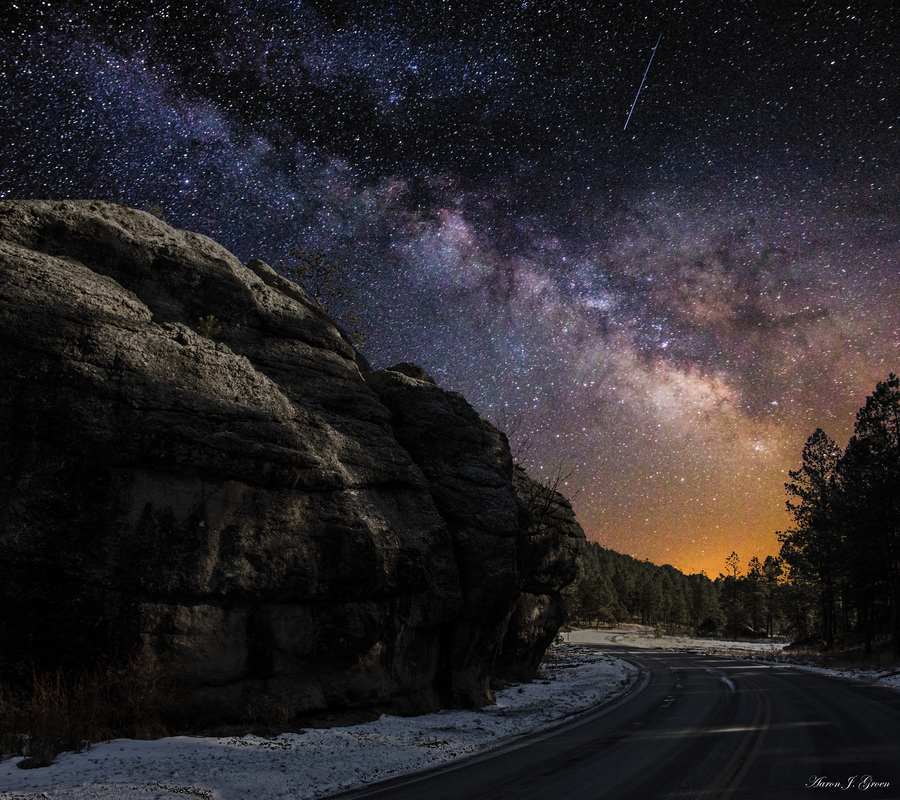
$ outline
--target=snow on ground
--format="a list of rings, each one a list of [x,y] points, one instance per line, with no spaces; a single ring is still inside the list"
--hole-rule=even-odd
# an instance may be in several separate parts
[[[542,666],[544,679],[496,691],[497,704],[478,711],[448,711],[408,718],[383,716],[375,722],[344,728],[310,729],[269,739],[253,736],[216,738],[174,737],[153,741],[117,740],[95,745],[83,753],[64,753],[48,768],[18,770],[18,757],[0,761],[0,800],[172,800],[191,796],[208,800],[265,800],[314,798],[400,774],[413,772],[484,750],[559,721],[621,693],[636,678],[637,670],[627,663],[573,644],[560,648],[559,659]]]
[[[497,704],[478,711],[449,711],[409,718],[383,716],[373,723],[341,728],[309,729],[268,739],[256,736],[214,738],[174,737],[153,741],[117,740],[92,746],[86,753],[62,753],[51,767],[31,770],[17,769],[18,757],[0,761],[0,800],[171,800],[194,797],[206,800],[264,800],[316,798],[389,777],[417,771],[483,751],[559,721],[622,693],[638,674],[631,664],[580,646],[584,644],[618,644],[628,648],[654,648],[774,661],[789,667],[781,651],[785,643],[732,641],[655,635],[652,630],[624,625],[622,630],[574,631],[564,634],[570,643],[559,650],[560,659],[543,665],[544,680],[513,686],[497,692]],[[837,670],[795,665],[799,668],[860,679],[900,690],[900,672],[893,670]]]
[[[826,668],[802,663],[802,658],[784,654],[783,650],[789,641],[733,641],[709,638],[698,638],[687,636],[656,635],[652,628],[630,625],[618,630],[587,630],[573,631],[565,635],[569,642],[585,644],[617,644],[640,648],[650,648],[686,651],[744,659],[773,661],[785,666],[790,666],[823,674],[855,679],[895,689],[900,691],[900,671],[895,667],[879,668]]]
[[[815,672],[822,674],[831,675],[854,679],[875,684],[900,691],[900,671],[894,668],[886,669],[873,669],[851,668],[843,669],[825,668],[812,665],[796,664],[797,668]]]
[[[617,630],[585,630],[573,631],[565,636],[573,643],[592,644],[615,644],[626,645],[637,648],[653,648],[669,650],[684,650],[740,658],[748,658],[773,657],[781,654],[788,641],[772,642],[764,640],[758,641],[733,641],[709,638],[698,638],[687,636],[656,635],[653,629],[640,626],[623,627]]]

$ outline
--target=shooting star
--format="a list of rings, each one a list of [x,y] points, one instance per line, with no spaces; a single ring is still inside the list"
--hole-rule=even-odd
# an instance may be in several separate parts
[[[653,49],[651,56],[635,98],[627,118],[624,129],[626,129],[638,100],[639,96],[644,84],[651,65],[661,38],[661,32],[656,44]]]

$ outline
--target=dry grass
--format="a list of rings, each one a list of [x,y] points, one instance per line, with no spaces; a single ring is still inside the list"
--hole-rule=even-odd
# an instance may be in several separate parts
[[[122,664],[99,667],[89,673],[67,676],[62,671],[34,674],[29,689],[14,689],[0,684],[0,757],[25,756],[18,766],[24,768],[47,766],[63,751],[83,751],[93,743],[114,738],[154,739],[167,735],[170,726],[179,714],[179,691],[170,671],[156,661],[136,657]]]

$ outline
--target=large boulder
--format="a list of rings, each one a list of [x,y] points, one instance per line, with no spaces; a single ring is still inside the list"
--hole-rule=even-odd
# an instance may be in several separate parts
[[[556,490],[552,481],[540,483],[529,477],[523,468],[516,467],[512,478],[517,496],[531,511],[529,523],[519,541],[518,554],[523,581],[520,594],[505,631],[500,657],[495,667],[496,676],[509,680],[530,680],[535,677],[542,656],[565,620],[566,612],[560,591],[575,579],[578,558],[584,547],[585,537],[568,500]]]
[[[518,497],[512,484],[513,466],[507,438],[478,415],[460,394],[439,389],[427,373],[415,365],[401,364],[370,376],[368,381],[390,412],[394,435],[424,473],[437,509],[450,530],[460,574],[463,603],[458,615],[447,628],[448,670],[441,685],[444,702],[449,705],[476,706],[493,701],[489,685],[509,618],[520,595],[525,577],[517,560],[521,533],[531,524],[528,508]]]
[[[149,213],[95,201],[0,201],[0,642],[0,671],[10,679],[39,668],[82,665],[138,652],[166,658],[193,689],[192,696],[227,716],[240,715],[251,697],[276,695],[296,713],[340,707],[378,706],[408,713],[491,702],[488,683],[511,636],[509,621],[525,593],[552,596],[563,577],[547,582],[523,551],[533,522],[516,489],[507,441],[458,395],[441,391],[421,369],[406,364],[375,373],[340,330],[303,291],[258,260],[245,265],[207,237],[173,229]],[[200,318],[214,314],[222,329],[213,339],[201,335]]]

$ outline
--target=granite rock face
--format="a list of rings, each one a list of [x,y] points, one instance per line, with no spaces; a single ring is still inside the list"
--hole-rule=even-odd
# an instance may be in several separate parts
[[[575,577],[577,559],[584,546],[584,533],[576,520],[570,503],[561,494],[529,477],[523,469],[515,467],[513,481],[518,498],[531,510],[531,518],[518,547],[519,571],[523,577],[521,591],[505,631],[500,659],[495,667],[496,676],[509,680],[531,680],[537,672],[541,658],[565,619],[565,608],[560,593]]]
[[[506,437],[477,415],[461,395],[441,390],[422,369],[405,364],[373,374],[368,381],[391,414],[391,424],[397,440],[422,470],[437,509],[449,529],[461,578],[462,604],[455,619],[446,627],[445,636],[451,657],[444,664],[449,673],[443,676],[444,702],[452,706],[481,705],[491,700],[489,683],[509,618],[521,591],[523,578],[517,561],[520,533],[530,525],[530,512],[511,488],[512,462]]]
[[[167,658],[193,689],[192,697],[238,718],[252,696],[277,696],[295,712],[374,706],[405,713],[490,703],[490,677],[529,669],[559,625],[558,590],[572,579],[582,534],[569,507],[564,536],[553,532],[530,512],[504,436],[482,419],[459,394],[440,390],[421,368],[405,364],[374,373],[343,332],[299,289],[258,260],[245,265],[209,238],[174,229],[145,212],[95,201],[0,201],[0,642],[0,672],[12,677],[32,670],[115,658],[136,651]],[[199,318],[213,314],[222,328],[212,340],[200,335]]]

